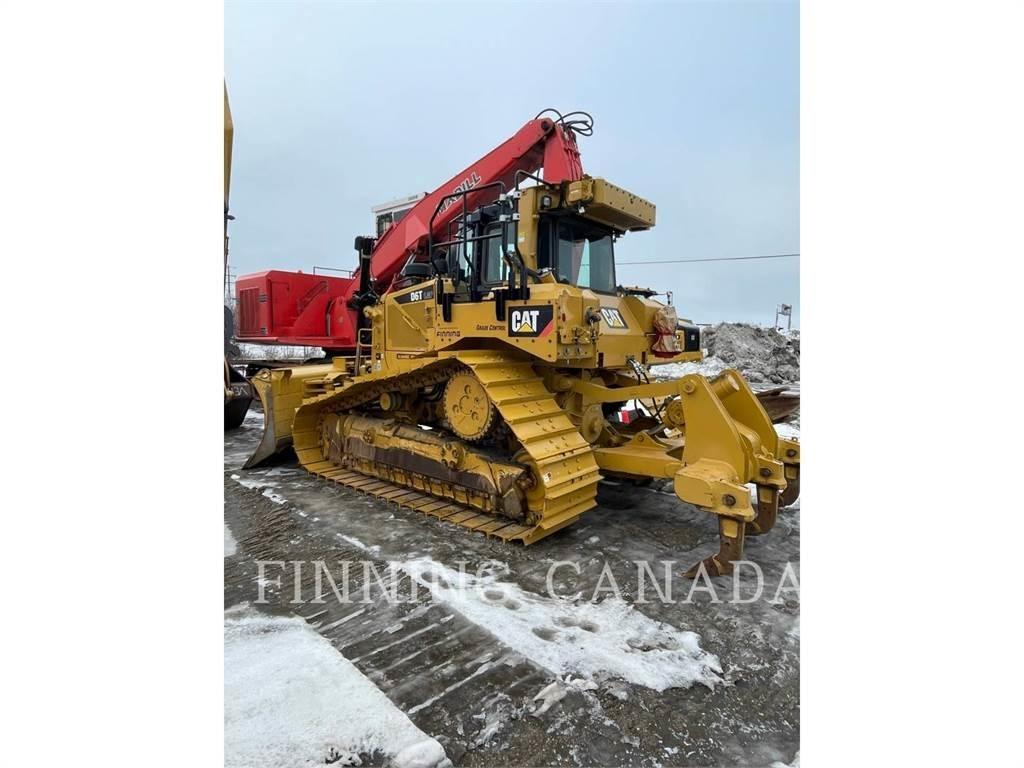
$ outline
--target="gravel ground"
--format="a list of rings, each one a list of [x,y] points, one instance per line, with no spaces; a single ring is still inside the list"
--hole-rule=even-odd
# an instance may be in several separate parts
[[[249,471],[239,469],[262,429],[262,413],[254,407],[240,430],[225,434],[225,609],[245,603],[267,614],[301,616],[427,734],[439,740],[454,765],[769,765],[794,761],[799,749],[799,596],[790,577],[799,574],[799,505],[781,512],[777,527],[767,536],[747,539],[747,558],[764,569],[764,594],[751,602],[731,603],[735,581],[729,577],[714,580],[717,603],[708,589],[696,590],[680,573],[717,547],[716,521],[659,488],[602,484],[598,507],[573,526],[529,547],[504,544],[307,475],[291,457],[276,465]],[[352,571],[349,593],[357,602],[338,601],[329,591],[323,603],[314,603],[316,560],[325,563],[337,583],[345,561],[371,563],[385,578],[364,580],[360,567]],[[638,562],[647,562],[659,578],[667,560],[674,601],[662,601],[647,580],[646,603],[639,602]],[[595,606],[588,602],[596,587],[609,588],[612,578],[622,595]],[[750,572],[738,585],[740,599],[755,598],[756,580]],[[260,603],[257,561],[287,561],[285,566],[267,566]],[[422,574],[448,573],[443,589],[431,589]],[[470,575],[464,583],[452,583],[460,561]],[[546,583],[552,564],[570,563],[556,570],[550,595]],[[296,580],[294,561],[304,563]],[[384,599],[389,589],[400,601]]]

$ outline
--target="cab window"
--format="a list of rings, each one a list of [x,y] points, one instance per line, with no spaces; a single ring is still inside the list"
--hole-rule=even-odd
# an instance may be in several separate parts
[[[500,222],[492,223],[483,233],[488,237],[483,243],[484,247],[483,270],[483,282],[490,285],[498,284],[507,281],[508,265],[503,257],[502,226]]]
[[[613,237],[610,231],[582,220],[570,218],[559,218],[550,228],[555,236],[553,249],[549,227],[541,226],[538,244],[538,268],[552,268],[560,281],[606,293],[614,293],[616,286],[614,268]]]

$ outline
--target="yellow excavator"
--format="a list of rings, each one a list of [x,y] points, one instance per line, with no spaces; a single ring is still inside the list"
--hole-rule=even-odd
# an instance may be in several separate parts
[[[234,320],[232,310],[225,303],[224,312],[224,343],[225,347],[224,366],[224,418],[226,431],[241,426],[252,400],[252,393],[250,385],[246,378],[231,366],[229,358],[238,352],[232,341],[234,330]],[[229,198],[233,140],[233,123],[225,83],[224,94],[224,275],[226,293],[228,276],[228,236],[227,231],[228,221],[233,218],[229,212]]]
[[[743,556],[744,535],[764,534],[774,526],[779,506],[794,503],[799,492],[799,442],[779,437],[762,403],[739,373],[731,369],[712,379],[694,374],[670,381],[650,381],[647,368],[653,363],[701,360],[700,330],[643,290],[623,288],[615,280],[614,243],[623,236],[655,226],[655,205],[607,181],[583,173],[575,136],[589,134],[592,122],[585,113],[538,115],[519,134],[427,196],[379,238],[355,238],[361,266],[351,280],[289,283],[288,272],[261,273],[239,279],[240,328],[252,328],[250,341],[320,344],[333,356],[328,363],[263,371],[252,380],[265,412],[264,437],[246,466],[253,466],[291,445],[303,467],[316,475],[490,537],[531,544],[575,522],[595,506],[599,480],[608,477],[643,484],[669,480],[678,498],[718,517],[720,549],[687,572],[726,575]],[[628,405],[643,414],[627,422],[618,415]]]

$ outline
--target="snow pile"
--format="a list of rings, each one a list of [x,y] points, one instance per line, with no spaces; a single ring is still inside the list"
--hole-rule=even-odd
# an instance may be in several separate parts
[[[383,754],[395,768],[428,768],[451,765],[439,743],[419,730],[400,710],[355,667],[301,619],[264,616],[243,605],[225,611],[224,635],[225,723],[225,765],[252,768],[259,766],[322,766],[328,758],[340,765],[359,765],[361,755]]]
[[[748,381],[755,383],[791,383],[800,381],[800,340],[799,331],[781,332],[770,328],[740,323],[723,323],[701,329],[702,345],[707,351],[707,356],[699,363],[674,363],[652,367],[651,372],[653,377],[660,379],[677,378],[690,373],[698,373],[708,376],[715,376],[726,368],[734,368],[740,371]]]
[[[715,357],[707,357],[699,363],[692,362],[682,363],[653,364],[650,370],[650,375],[653,380],[678,379],[689,374],[698,374],[712,379],[730,366],[723,361]]]
[[[436,600],[445,603],[519,653],[559,676],[575,675],[586,680],[602,682],[610,678],[617,678],[658,691],[676,687],[687,688],[697,682],[713,688],[722,672],[718,658],[700,649],[699,635],[650,619],[619,598],[609,598],[599,603],[539,595],[525,591],[513,583],[499,581],[496,567],[477,574],[456,571],[427,557],[396,564],[430,592]]]

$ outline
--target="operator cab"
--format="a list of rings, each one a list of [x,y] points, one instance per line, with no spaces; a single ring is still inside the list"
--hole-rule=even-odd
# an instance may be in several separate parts
[[[614,252],[615,233],[602,225],[573,214],[563,215],[548,214],[541,217],[538,229],[537,260],[538,273],[549,269],[559,282],[610,294],[616,291]],[[507,282],[509,270],[508,260],[503,255],[512,244],[503,242],[501,222],[494,222],[481,231],[482,247],[481,282],[488,287],[500,286]]]
[[[616,290],[614,254],[614,232],[598,223],[573,214],[550,214],[541,216],[538,226],[537,258],[538,270],[551,269],[558,281],[582,288],[588,288],[601,293],[614,294]]]
[[[614,241],[626,232],[650,229],[654,224],[654,205],[602,179],[587,178],[557,187],[543,183],[509,191],[501,181],[460,191],[441,199],[428,227],[427,259],[408,262],[402,276],[402,285],[439,277],[451,281],[451,288],[443,291],[439,284],[436,295],[446,321],[450,321],[452,303],[494,301],[497,320],[504,320],[505,302],[529,299],[531,283],[553,279],[560,283],[608,295],[618,293],[614,255]],[[434,220],[442,211],[459,204],[463,210],[436,233]],[[471,210],[466,206],[471,194],[479,200],[489,196],[492,201]]]
[[[614,246],[616,234],[611,228],[573,213],[560,212],[542,214],[538,223],[536,265],[538,274],[549,270],[559,282],[608,294],[616,293]],[[447,275],[455,275],[458,269],[460,284],[469,282],[475,271],[482,292],[500,288],[508,283],[510,266],[514,259],[517,226],[495,219],[495,211],[487,211],[488,205],[469,216],[468,231],[459,231],[460,241],[448,246]]]
[[[452,278],[456,284],[457,300],[478,301],[493,290],[507,285],[510,277],[510,264],[515,263],[516,226],[512,216],[514,208],[509,200],[482,206],[464,217],[456,220],[453,233],[445,241],[435,245],[434,272]],[[436,251],[443,251],[446,259],[442,264]]]

